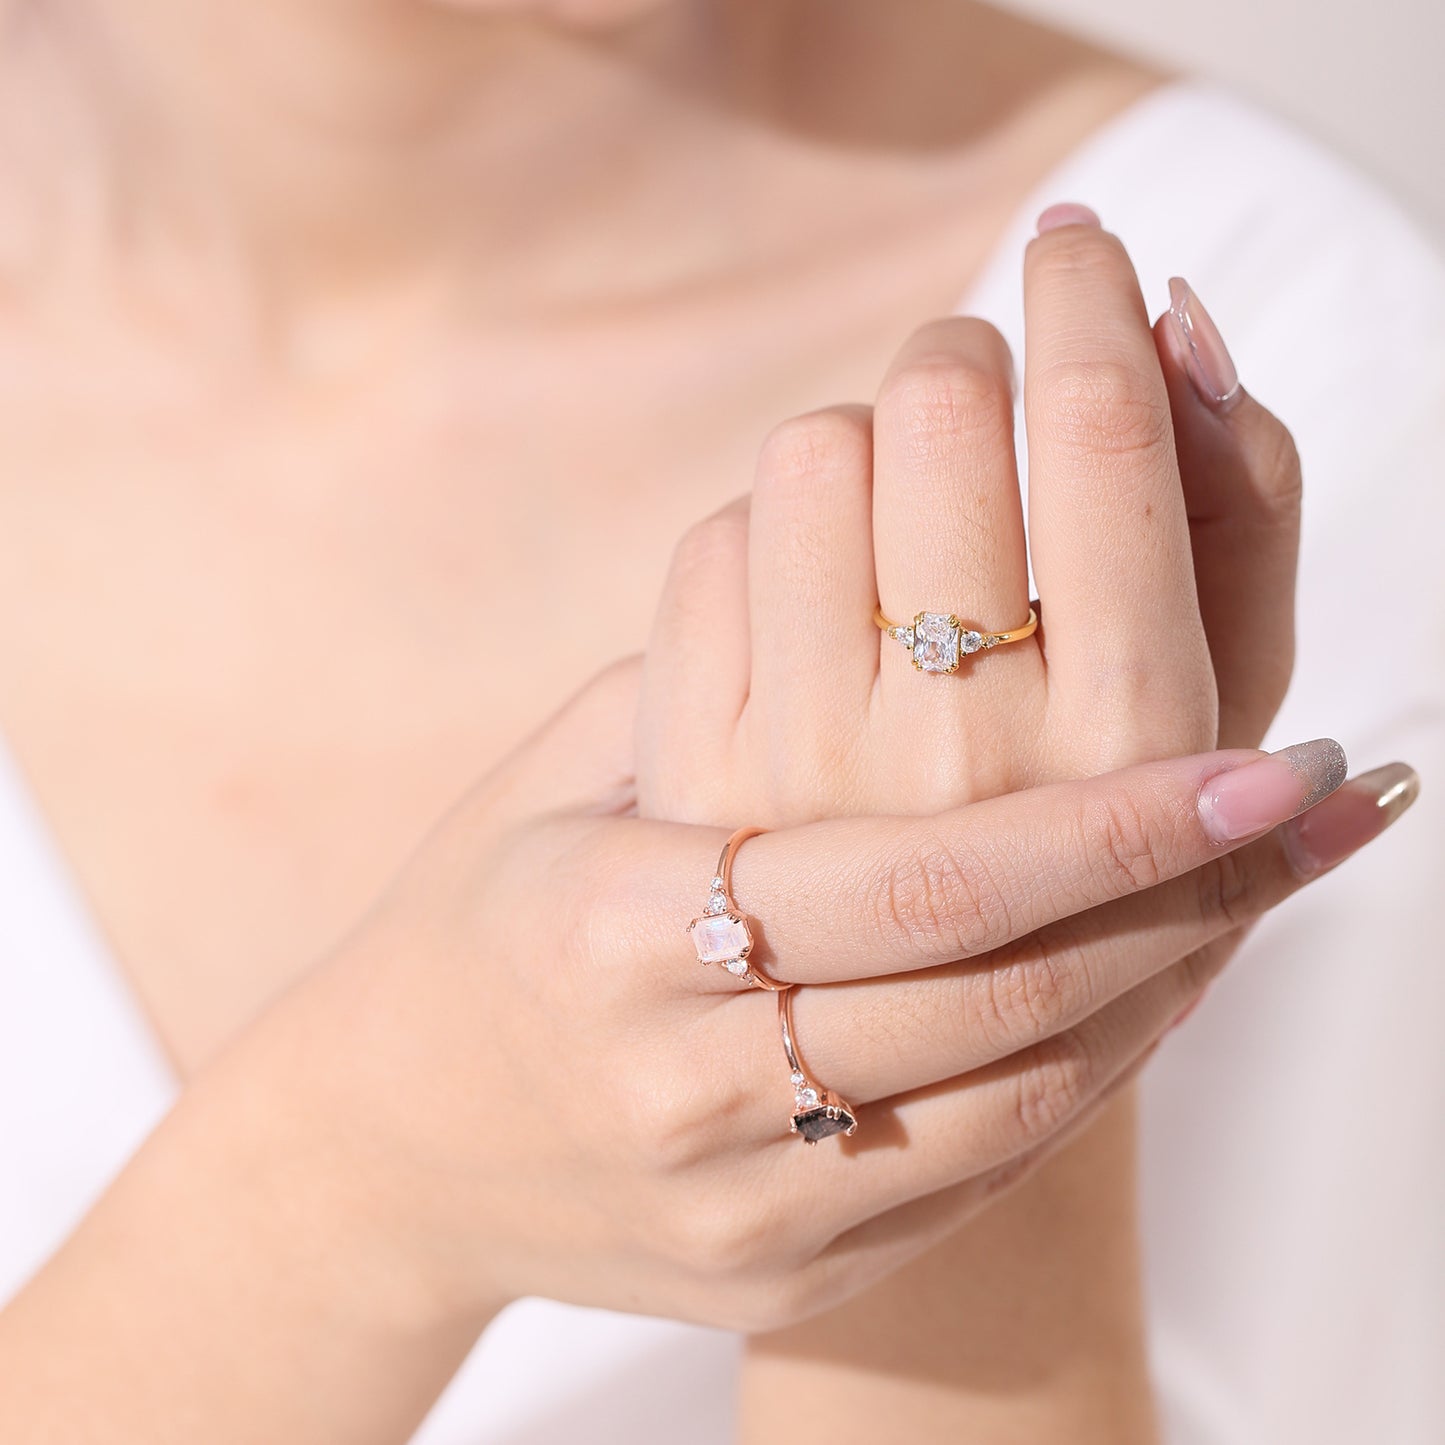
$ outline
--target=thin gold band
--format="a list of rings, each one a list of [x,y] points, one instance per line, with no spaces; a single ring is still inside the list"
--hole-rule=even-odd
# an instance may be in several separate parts
[[[1027,621],[1017,628],[1000,632],[983,632],[979,634],[984,648],[1022,640],[1032,635],[1038,628],[1038,617],[1036,608],[1031,605]],[[874,614],[874,621],[882,631],[895,632],[906,626],[892,621],[886,617],[879,605]],[[926,614],[918,613],[914,620],[914,626]],[[955,626],[962,626],[954,616],[953,621]]]

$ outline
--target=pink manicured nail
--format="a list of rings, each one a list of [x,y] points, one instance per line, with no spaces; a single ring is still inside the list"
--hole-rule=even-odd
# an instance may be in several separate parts
[[[1198,298],[1182,278],[1174,277],[1169,280],[1171,302],[1170,315],[1182,346],[1187,370],[1193,384],[1206,404],[1215,409],[1227,406],[1239,395],[1240,387],[1237,371],[1216,325]]]
[[[1063,202],[1049,206],[1040,215],[1037,221],[1037,234],[1042,235],[1048,231],[1068,225],[1079,225],[1097,227],[1101,225],[1100,217],[1091,209],[1079,203]]]
[[[1341,786],[1345,780],[1347,767],[1344,751],[1333,739],[1319,739],[1291,746],[1244,766],[1215,775],[1203,786],[1198,799],[1198,815],[1205,832],[1218,843],[1233,842],[1273,828],[1314,806]]]
[[[1296,872],[1304,877],[1314,877],[1339,863],[1379,835],[1412,805],[1419,793],[1419,776],[1407,764],[1397,762],[1382,766],[1347,782],[1320,806],[1291,823],[1282,833],[1285,852]]]

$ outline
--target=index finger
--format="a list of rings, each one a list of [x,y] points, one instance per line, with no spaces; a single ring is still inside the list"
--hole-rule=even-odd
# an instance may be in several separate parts
[[[965,805],[928,818],[831,819],[754,837],[735,856],[731,888],[738,910],[747,916],[755,943],[749,958],[780,982],[813,983],[909,971],[988,953],[1044,925],[1177,877],[1267,831],[1317,803],[1344,782],[1347,762],[1339,743],[1321,738],[1270,754],[1247,750],[1219,751],[1135,766],[1092,779],[1053,784]],[[588,930],[596,955],[609,964],[641,954],[670,970],[687,992],[738,990],[738,981],[716,966],[699,967],[685,926],[701,909],[723,831],[628,818],[598,824],[584,867],[596,879]]]

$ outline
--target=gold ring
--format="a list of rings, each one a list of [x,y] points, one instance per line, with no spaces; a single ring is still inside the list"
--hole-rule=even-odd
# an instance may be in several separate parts
[[[729,837],[721,852],[704,911],[687,925],[700,964],[716,963],[745,984],[780,993],[792,985],[773,979],[747,961],[755,943],[748,918],[738,910],[731,894],[731,878],[734,855],[742,842],[767,830],[754,827],[742,827]]]
[[[986,632],[965,628],[956,615],[924,611],[916,614],[911,624],[898,624],[884,616],[881,606],[875,610],[874,621],[879,628],[910,651],[915,669],[923,672],[949,674],[957,670],[964,656],[1027,638],[1038,628],[1037,606],[1030,606],[1027,622],[1008,631]]]
[[[790,1079],[794,1089],[794,1105],[790,1122],[790,1133],[801,1136],[809,1145],[836,1134],[851,1136],[858,1130],[856,1113],[846,1101],[811,1078],[801,1064],[793,1039],[792,1000],[797,987],[778,993],[779,1020],[784,1050],[791,1070]]]

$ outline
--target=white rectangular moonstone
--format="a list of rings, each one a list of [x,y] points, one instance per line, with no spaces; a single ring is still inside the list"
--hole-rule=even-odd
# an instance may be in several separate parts
[[[690,928],[699,961],[703,963],[721,963],[743,957],[751,949],[752,939],[746,921],[731,913],[703,916],[695,921]]]

